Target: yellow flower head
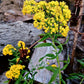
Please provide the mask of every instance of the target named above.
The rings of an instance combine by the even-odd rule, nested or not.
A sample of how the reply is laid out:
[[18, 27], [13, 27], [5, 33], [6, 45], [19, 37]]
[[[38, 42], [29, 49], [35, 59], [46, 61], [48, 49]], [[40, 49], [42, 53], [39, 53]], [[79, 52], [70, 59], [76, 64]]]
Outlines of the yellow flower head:
[[28, 49], [27, 54], [30, 53], [30, 49]]
[[15, 78], [19, 78], [20, 73], [20, 69], [21, 70], [26, 67], [24, 65], [16, 64], [18, 65], [13, 65], [11, 66], [9, 71], [6, 72], [6, 77], [10, 79]]
[[23, 47], [24, 48], [25, 47], [25, 43], [23, 41], [19, 41], [18, 43], [18, 47]]
[[[23, 6], [23, 11], [22, 9], [24, 15], [25, 14], [29, 14], [27, 13], [32, 14], [33, 14], [34, 24], [33, 22], [34, 27], [36, 27], [38, 29], [43, 29], [45, 33], [51, 33], [49, 34], [58, 33], [64, 36], [65, 38], [67, 36], [68, 32], [65, 27], [67, 26], [67, 23], [71, 17], [71, 10], [70, 12], [69, 8], [64, 1], [62, 2], [54, 1], [48, 2], [48, 3], [44, 1], [36, 2], [34, 0], [30, 1], [32, 0], [26, 0], [28, 1], [23, 1], [25, 2]], [[63, 31], [63, 29], [61, 30], [60, 28], [61, 26], [65, 28]]]
[[56, 68], [57, 66], [58, 65], [52, 64], [51, 67]]
[[3, 49], [3, 55], [13, 55], [13, 54], [12, 50], [16, 50], [16, 48], [13, 48], [15, 47], [9, 44], [7, 44]]
[[51, 63], [47, 62], [48, 65], [51, 65], [49, 64]]
[[26, 56], [26, 60], [27, 59], [31, 56]]

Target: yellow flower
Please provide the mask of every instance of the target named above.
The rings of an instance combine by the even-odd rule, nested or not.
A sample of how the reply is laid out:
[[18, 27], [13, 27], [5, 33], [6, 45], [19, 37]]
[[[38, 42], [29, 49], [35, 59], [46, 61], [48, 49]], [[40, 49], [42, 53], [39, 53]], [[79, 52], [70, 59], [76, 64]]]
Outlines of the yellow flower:
[[23, 41], [19, 41], [18, 43], [18, 47], [23, 47], [24, 48], [25, 47], [25, 43]]
[[27, 59], [31, 56], [26, 56], [26, 60]]
[[19, 78], [20, 73], [20, 69], [21, 70], [26, 67], [24, 65], [16, 64], [18, 65], [13, 65], [11, 66], [9, 71], [6, 72], [6, 77], [11, 79], [14, 78]]
[[16, 48], [13, 48], [15, 47], [9, 44], [7, 44], [3, 49], [3, 55], [13, 55], [13, 54], [12, 50], [16, 50]]
[[51, 65], [49, 64], [51, 63], [47, 62], [48, 65]]
[[30, 53], [30, 49], [28, 49], [27, 54]]
[[50, 65], [54, 68], [56, 68], [58, 66], [54, 64]]
[[18, 62], [20, 58], [18, 58], [17, 57], [16, 62]]
[[[29, 1], [24, 1], [23, 10], [22, 9], [23, 14], [28, 14], [29, 13], [35, 15], [33, 17], [34, 21], [33, 25], [38, 29], [43, 29], [45, 33], [52, 33], [50, 34], [55, 33], [61, 33], [64, 37], [67, 36], [68, 31], [65, 29], [64, 30], [62, 29], [61, 31], [60, 26], [62, 26], [62, 28], [66, 26], [67, 26], [67, 20], [68, 22], [71, 17], [71, 10], [70, 12], [69, 8], [63, 0], [63, 2], [53, 1], [46, 3], [48, 2], [42, 1], [38, 2], [38, 3], [33, 0], [27, 0]], [[67, 31], [66, 33], [64, 32]]]
[[12, 79], [12, 73], [9, 69], [9, 71], [7, 71], [5, 75], [6, 75], [7, 78]]

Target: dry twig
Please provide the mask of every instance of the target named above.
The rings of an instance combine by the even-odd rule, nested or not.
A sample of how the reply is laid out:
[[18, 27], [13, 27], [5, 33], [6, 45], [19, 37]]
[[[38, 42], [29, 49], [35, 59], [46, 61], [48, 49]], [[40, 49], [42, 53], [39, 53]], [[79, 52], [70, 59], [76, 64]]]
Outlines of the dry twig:
[[[83, 11], [83, 7], [82, 7], [80, 7], [80, 12], [79, 13], [80, 19], [79, 17], [78, 22], [76, 27], [76, 31], [74, 37], [73, 48], [72, 53], [71, 64], [73, 65], [75, 53], [76, 45], [77, 45], [78, 33], [81, 25], [82, 15]], [[81, 5], [83, 6], [84, 4], [84, 0], [81, 0]]]

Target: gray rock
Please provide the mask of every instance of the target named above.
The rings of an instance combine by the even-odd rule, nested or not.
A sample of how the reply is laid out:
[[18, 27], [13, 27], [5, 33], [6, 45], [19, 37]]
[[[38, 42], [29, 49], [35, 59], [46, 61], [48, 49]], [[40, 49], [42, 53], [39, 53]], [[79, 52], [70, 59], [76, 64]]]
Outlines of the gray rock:
[[[55, 50], [54, 49], [53, 47], [39, 47], [41, 48], [37, 48], [35, 49], [30, 62], [28, 67], [31, 71], [34, 66], [35, 68], [35, 66], [40, 64], [39, 61], [40, 58], [45, 56], [47, 54], [51, 53], [56, 54], [51, 50]], [[48, 84], [49, 81], [53, 73], [45, 69], [40, 69], [42, 70], [35, 70], [38, 72], [35, 76], [35, 80], [44, 84], [46, 84], [44, 83]], [[53, 63], [57, 65], [57, 61], [55, 60], [49, 60], [45, 58], [43, 60], [47, 66], [47, 62], [49, 62], [50, 64], [54, 64]], [[64, 59], [64, 54], [62, 53], [60, 54], [59, 55], [59, 59], [62, 60]], [[60, 63], [61, 69], [63, 67], [63, 63]], [[49, 41], [47, 40], [47, 42], [51, 42]], [[55, 84], [54, 81], [53, 84]], [[32, 68], [32, 66], [33, 66], [33, 67]]]
[[2, 24], [0, 24], [0, 53], [4, 47], [5, 46], [8, 44], [13, 44], [11, 45], [16, 46], [18, 41], [21, 40], [27, 43], [26, 44], [26, 45], [30, 45], [34, 42], [40, 37], [37, 36], [43, 32], [39, 30], [35, 28], [34, 28], [32, 23], [25, 23], [21, 21], [17, 21], [17, 22]]
[[0, 74], [0, 84], [9, 84], [7, 83], [3, 83], [8, 80], [5, 75], [5, 71], [1, 76]]

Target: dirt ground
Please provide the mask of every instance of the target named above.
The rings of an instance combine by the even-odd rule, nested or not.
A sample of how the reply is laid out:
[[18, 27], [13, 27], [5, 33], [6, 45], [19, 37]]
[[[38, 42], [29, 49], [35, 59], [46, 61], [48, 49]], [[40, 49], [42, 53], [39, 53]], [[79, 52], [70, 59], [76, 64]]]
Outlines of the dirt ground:
[[[13, 16], [16, 15], [21, 14], [21, 10], [23, 5], [23, 0], [1, 0], [0, 7], [0, 21], [3, 21], [1, 20], [6, 21], [15, 17]], [[10, 15], [10, 19], [9, 17]]]

